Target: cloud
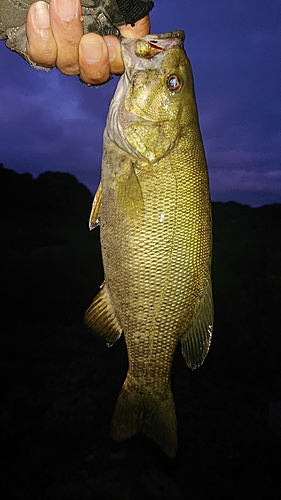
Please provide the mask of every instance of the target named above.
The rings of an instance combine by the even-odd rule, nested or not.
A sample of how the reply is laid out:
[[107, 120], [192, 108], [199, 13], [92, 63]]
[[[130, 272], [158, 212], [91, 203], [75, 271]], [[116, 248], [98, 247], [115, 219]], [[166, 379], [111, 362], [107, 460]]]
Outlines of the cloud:
[[49, 169], [54, 170], [68, 171], [72, 173], [94, 190], [98, 181], [101, 161], [102, 145], [102, 136], [109, 104], [117, 80], [99, 89], [92, 89], [82, 85], [77, 78], [69, 78], [61, 74], [56, 70], [47, 73], [33, 70], [20, 58], [6, 49], [4, 43], [0, 43], [0, 59], [4, 77], [0, 82], [0, 103], [1, 161], [7, 167], [22, 171], [28, 170], [35, 176], [42, 171]]
[[[281, 47], [279, 17], [281, 12], [279, 1], [273, 0], [269, 3], [250, 0], [215, 0], [211, 2], [204, 0], [174, 1], [160, 0], [151, 13], [152, 32], [163, 32], [175, 29], [184, 29], [186, 33], [185, 47], [192, 64], [201, 127], [210, 172], [212, 195], [221, 199], [233, 199], [257, 204], [278, 199], [280, 160], [280, 111], [277, 106], [280, 101], [280, 60]], [[100, 175], [102, 136], [109, 104], [118, 78], [101, 88], [89, 88], [81, 84], [77, 77], [67, 77], [54, 70], [48, 73], [34, 70], [24, 61], [6, 48], [4, 42], [0, 42], [0, 160], [8, 168], [14, 168], [19, 171], [27, 170], [36, 175], [47, 169], [69, 171], [94, 191]]]

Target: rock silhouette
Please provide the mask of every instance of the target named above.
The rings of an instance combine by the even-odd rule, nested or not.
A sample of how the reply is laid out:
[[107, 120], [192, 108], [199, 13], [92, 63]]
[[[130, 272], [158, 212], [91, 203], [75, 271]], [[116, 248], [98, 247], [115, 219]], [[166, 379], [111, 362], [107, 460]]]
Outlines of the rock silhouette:
[[281, 393], [280, 279], [281, 204], [255, 208], [235, 203], [213, 203], [214, 236], [213, 279], [215, 306], [215, 322], [213, 342], [207, 358], [200, 370], [192, 372], [187, 368], [178, 349], [174, 360], [172, 379], [179, 424], [179, 449], [177, 457], [171, 462], [152, 441], [141, 435], [119, 444], [110, 440], [110, 424], [114, 403], [125, 376], [127, 365], [126, 351], [123, 338], [110, 350], [90, 334], [83, 324], [83, 314], [102, 282], [103, 276], [98, 229], [88, 232], [88, 218], [92, 201], [92, 194], [70, 174], [47, 172], [35, 179], [29, 174], [19, 174], [0, 166], [1, 344], [2, 399], [1, 408], [1, 446], [5, 467], [1, 482], [5, 498], [52, 500], [95, 499], [205, 499], [209, 496], [229, 500], [280, 498]]

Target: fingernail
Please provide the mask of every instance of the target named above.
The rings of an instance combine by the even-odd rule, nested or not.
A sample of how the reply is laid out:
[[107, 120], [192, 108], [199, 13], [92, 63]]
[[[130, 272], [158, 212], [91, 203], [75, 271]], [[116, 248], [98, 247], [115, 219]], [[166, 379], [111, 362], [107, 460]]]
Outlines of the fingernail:
[[92, 43], [82, 43], [81, 46], [83, 56], [88, 62], [92, 63], [96, 63], [102, 58], [103, 52], [103, 48], [102, 44], [94, 43], [90, 42]]
[[72, 19], [77, 15], [78, 11], [78, 9], [77, 0], [56, 0], [57, 9], [60, 16], [63, 20], [68, 20]]
[[41, 29], [45, 29], [50, 27], [50, 23], [49, 8], [48, 4], [42, 1], [34, 3], [34, 9], [35, 9], [33, 17], [34, 22], [37, 26], [37, 27]]

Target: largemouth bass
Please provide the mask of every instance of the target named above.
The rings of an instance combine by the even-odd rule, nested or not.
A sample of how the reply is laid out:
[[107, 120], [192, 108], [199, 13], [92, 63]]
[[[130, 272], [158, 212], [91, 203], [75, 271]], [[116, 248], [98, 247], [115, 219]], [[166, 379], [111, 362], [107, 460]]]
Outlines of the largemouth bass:
[[123, 440], [141, 431], [157, 442], [168, 456], [174, 457], [177, 449], [177, 422], [171, 386], [171, 370], [175, 349], [180, 339], [185, 362], [192, 370], [201, 365], [209, 349], [213, 322], [213, 307], [210, 272], [212, 239], [212, 229], [208, 176], [203, 146], [199, 127], [191, 66], [183, 48], [184, 32], [176, 31], [171, 33], [145, 36], [139, 39], [123, 39], [121, 46], [126, 71], [119, 82], [111, 104], [104, 133], [104, 144], [101, 182], [94, 200], [90, 221], [91, 228], [99, 224], [105, 279], [100, 291], [87, 311], [85, 317], [86, 323], [111, 346], [124, 333], [128, 353], [129, 369], [114, 410], [111, 433], [114, 440]]

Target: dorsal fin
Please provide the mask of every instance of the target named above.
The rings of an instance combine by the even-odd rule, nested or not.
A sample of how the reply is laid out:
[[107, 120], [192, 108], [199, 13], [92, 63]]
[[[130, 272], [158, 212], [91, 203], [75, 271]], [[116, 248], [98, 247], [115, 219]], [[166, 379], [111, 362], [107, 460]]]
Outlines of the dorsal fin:
[[100, 182], [95, 195], [94, 198], [90, 215], [89, 222], [89, 229], [91, 230], [98, 226], [100, 223], [100, 214], [102, 199], [102, 186], [101, 182]]

